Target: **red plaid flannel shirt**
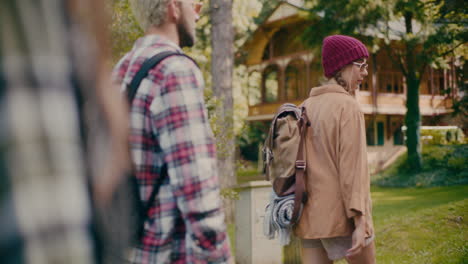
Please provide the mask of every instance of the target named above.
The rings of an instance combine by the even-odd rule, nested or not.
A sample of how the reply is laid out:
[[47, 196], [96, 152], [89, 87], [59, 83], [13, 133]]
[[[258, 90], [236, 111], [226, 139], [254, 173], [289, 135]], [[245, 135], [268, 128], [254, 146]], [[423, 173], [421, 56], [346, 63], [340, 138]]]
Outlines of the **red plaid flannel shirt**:
[[[191, 60], [182, 56], [173, 56], [164, 60], [149, 72], [148, 76], [141, 83], [131, 108], [131, 135], [130, 139], [133, 159], [136, 167], [141, 196], [145, 202], [149, 197], [155, 181], [160, 175], [162, 164], [167, 163], [169, 177], [164, 180], [149, 212], [149, 219], [145, 224], [144, 242], [132, 251], [131, 262], [141, 263], [226, 263], [230, 257], [230, 251], [226, 233], [224, 218], [219, 193], [219, 183], [217, 173], [215, 144], [213, 134], [208, 121], [203, 95], [204, 84], [201, 72]], [[138, 39], [132, 50], [124, 56], [116, 66], [114, 72], [114, 78], [124, 90], [145, 60], [158, 53], [169, 50], [183, 52], [177, 45], [160, 36], [149, 35]]]

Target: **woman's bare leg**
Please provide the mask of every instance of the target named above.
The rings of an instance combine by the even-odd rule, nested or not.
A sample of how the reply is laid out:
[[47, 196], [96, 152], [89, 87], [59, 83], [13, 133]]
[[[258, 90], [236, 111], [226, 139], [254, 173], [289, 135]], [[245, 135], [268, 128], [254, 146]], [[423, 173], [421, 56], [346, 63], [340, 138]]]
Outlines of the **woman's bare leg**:
[[302, 248], [302, 263], [305, 264], [331, 264], [334, 262], [330, 260], [329, 261], [326, 251], [322, 248]]
[[357, 255], [351, 258], [346, 259], [349, 264], [374, 264], [376, 263], [375, 256], [375, 245], [373, 240], [369, 245], [362, 249], [362, 251]]

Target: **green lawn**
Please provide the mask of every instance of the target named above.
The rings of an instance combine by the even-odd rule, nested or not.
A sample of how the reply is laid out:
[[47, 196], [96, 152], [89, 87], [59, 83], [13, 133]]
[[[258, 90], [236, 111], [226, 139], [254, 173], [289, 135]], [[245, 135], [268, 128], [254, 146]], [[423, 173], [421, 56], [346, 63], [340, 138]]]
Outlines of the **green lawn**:
[[[377, 264], [468, 264], [468, 185], [460, 186], [428, 188], [390, 188], [372, 187], [373, 213], [376, 238]], [[234, 254], [235, 238], [234, 225], [229, 225], [228, 230], [231, 241]], [[340, 260], [339, 264], [343, 264], [347, 262]]]
[[[454, 187], [442, 187], [422, 189], [407, 188], [409, 189], [372, 188], [372, 196], [374, 207], [373, 212], [376, 237], [377, 263], [388, 264], [420, 264], [468, 264], [468, 186], [456, 186]], [[338, 263], [346, 263], [342, 261]]]
[[[456, 185], [452, 186], [422, 188], [394, 188], [373, 186], [371, 189], [373, 202], [373, 213], [376, 238], [377, 264], [468, 264], [468, 185]], [[430, 183], [421, 185], [411, 178], [413, 175], [397, 174], [402, 165], [396, 164], [381, 175], [374, 178], [375, 184], [385, 177], [387, 182], [397, 186], [430, 186], [434, 184], [448, 185], [453, 182], [453, 178], [461, 178], [455, 183], [462, 184], [467, 182], [466, 177], [467, 173], [465, 161], [468, 148], [464, 146], [453, 148], [464, 155], [453, 155], [452, 159], [460, 156], [465, 162], [456, 165], [461, 168], [456, 170], [451, 167], [437, 170], [433, 168], [426, 168], [427, 171], [416, 177], [418, 181]], [[444, 158], [427, 158], [426, 166], [441, 166], [446, 163], [450, 165], [450, 159], [440, 149], [449, 147], [440, 147], [429, 153], [431, 157], [439, 155]], [[242, 183], [247, 181], [264, 179], [259, 175], [255, 165], [238, 172], [238, 182]], [[442, 180], [426, 179], [428, 174], [440, 172]], [[229, 231], [232, 243], [234, 243], [234, 226], [230, 226]], [[347, 263], [340, 260], [339, 264]]]

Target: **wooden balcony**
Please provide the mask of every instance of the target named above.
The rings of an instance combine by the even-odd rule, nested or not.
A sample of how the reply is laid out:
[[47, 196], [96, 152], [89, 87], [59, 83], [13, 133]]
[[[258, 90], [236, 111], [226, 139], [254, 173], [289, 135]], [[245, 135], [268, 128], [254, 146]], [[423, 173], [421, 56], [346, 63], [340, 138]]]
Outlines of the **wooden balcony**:
[[[377, 95], [376, 102], [374, 104], [374, 99], [370, 92], [361, 91], [357, 93], [356, 98], [359, 103], [364, 114], [397, 115], [406, 115], [406, 96], [403, 94], [398, 94], [382, 93]], [[421, 95], [419, 104], [420, 106], [421, 115], [426, 116], [438, 115], [450, 113], [453, 102], [451, 98], [438, 95]], [[247, 120], [252, 121], [271, 120], [279, 107], [287, 101], [280, 101], [282, 102], [268, 103], [263, 103], [252, 106], [249, 106], [249, 114]], [[293, 100], [288, 102], [298, 105], [304, 100]]]
[[[322, 76], [321, 68], [316, 66], [317, 58], [312, 51], [303, 51], [281, 56], [274, 57], [257, 64], [248, 65], [249, 77], [249, 113], [248, 120], [270, 120], [280, 105], [287, 102], [299, 104], [307, 98], [311, 87], [319, 86], [322, 81], [320, 76]], [[369, 59], [368, 77], [361, 86], [361, 90], [357, 92], [356, 99], [361, 106], [363, 113], [369, 115], [405, 115], [407, 111], [406, 106], [406, 85], [404, 77], [398, 70], [390, 67], [391, 63], [385, 54], [379, 53]], [[419, 89], [420, 93], [419, 100], [421, 116], [432, 116], [450, 113], [453, 104], [452, 99], [458, 97], [458, 89], [454, 70], [435, 70], [430, 68], [421, 80]]]

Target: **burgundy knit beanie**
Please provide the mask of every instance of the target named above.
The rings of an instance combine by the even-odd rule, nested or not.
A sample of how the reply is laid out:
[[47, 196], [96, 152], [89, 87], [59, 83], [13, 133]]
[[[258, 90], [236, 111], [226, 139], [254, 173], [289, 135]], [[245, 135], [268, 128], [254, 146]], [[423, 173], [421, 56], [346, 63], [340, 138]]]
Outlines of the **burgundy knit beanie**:
[[329, 78], [333, 77], [335, 73], [345, 66], [349, 64], [354, 61], [364, 57], [369, 57], [368, 51], [364, 44], [358, 40], [352, 37], [341, 35], [334, 35], [326, 37], [323, 41], [322, 52], [322, 63], [326, 77]]

